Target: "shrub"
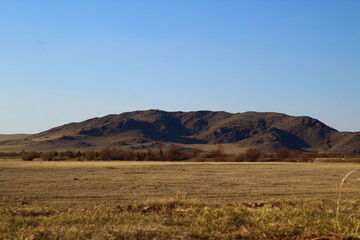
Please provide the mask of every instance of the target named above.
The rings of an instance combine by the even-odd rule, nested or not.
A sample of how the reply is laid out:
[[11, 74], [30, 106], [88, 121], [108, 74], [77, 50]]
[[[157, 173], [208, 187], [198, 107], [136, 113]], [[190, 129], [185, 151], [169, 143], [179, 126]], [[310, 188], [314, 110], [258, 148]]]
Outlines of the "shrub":
[[211, 152], [208, 157], [215, 158], [216, 161], [224, 161], [226, 156], [224, 148], [221, 144], [220, 146], [218, 146], [216, 150]]
[[25, 161], [31, 161], [35, 158], [39, 157], [39, 154], [34, 151], [32, 151], [28, 152], [23, 150], [21, 153], [21, 159]]
[[56, 154], [56, 152], [54, 151], [49, 152], [41, 153], [40, 156], [42, 159], [42, 160], [47, 161], [51, 161], [55, 158]]
[[104, 148], [106, 149], [102, 149], [99, 154], [100, 159], [103, 160], [113, 160], [113, 151], [109, 148]]
[[142, 152], [136, 152], [133, 157], [133, 160], [137, 161], [141, 161], [145, 160], [146, 156], [146, 153]]
[[0, 152], [0, 157], [19, 157], [21, 154], [18, 152]]
[[96, 160], [96, 155], [95, 151], [86, 151], [84, 154], [85, 159], [88, 160]]
[[245, 153], [245, 160], [248, 161], [252, 162], [256, 161], [261, 155], [263, 153], [259, 150], [255, 148], [249, 148]]
[[76, 157], [76, 153], [75, 153], [72, 151], [66, 151], [63, 155], [67, 157], [68, 158], [72, 158]]
[[150, 149], [148, 149], [146, 153], [145, 159], [143, 160], [150, 160], [150, 161], [155, 159], [155, 155], [154, 152]]
[[119, 150], [113, 149], [111, 153], [112, 157], [111, 155], [112, 160], [124, 160], [124, 151], [120, 149]]
[[245, 153], [241, 153], [243, 154], [239, 154], [235, 156], [234, 161], [237, 162], [245, 162], [246, 160]]
[[124, 155], [123, 159], [126, 160], [133, 160], [134, 158], [134, 152], [130, 150], [125, 150], [127, 151], [124, 151], [123, 155], [124, 153]]
[[284, 159], [290, 157], [290, 149], [289, 149], [286, 147], [281, 147], [277, 149], [276, 152], [276, 156], [279, 158]]
[[301, 153], [298, 157], [299, 160], [303, 162], [310, 162], [314, 161], [317, 156], [317, 153], [308, 153], [304, 152], [306, 153]]
[[182, 158], [182, 154], [180, 150], [177, 146], [173, 145], [171, 145], [171, 147], [169, 149], [166, 154], [167, 156], [167, 160], [181, 160]]

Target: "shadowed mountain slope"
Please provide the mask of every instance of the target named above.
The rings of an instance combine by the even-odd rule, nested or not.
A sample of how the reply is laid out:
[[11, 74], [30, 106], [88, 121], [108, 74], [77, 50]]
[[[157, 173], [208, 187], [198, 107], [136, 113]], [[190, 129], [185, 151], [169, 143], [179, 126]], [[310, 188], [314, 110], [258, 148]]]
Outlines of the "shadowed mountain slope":
[[314, 150], [324, 152], [360, 152], [360, 133], [340, 132], [315, 119], [308, 117], [295, 117], [279, 113], [259, 112], [232, 113], [207, 111], [181, 112], [169, 112], [157, 110], [149, 110], [147, 111], [136, 111], [90, 119], [82, 122], [63, 125], [40, 133], [28, 136], [20, 140], [16, 139], [5, 141], [0, 141], [2, 148], [16, 144], [25, 148], [29, 147], [34, 149], [79, 148], [94, 148], [128, 146], [135, 146], [151, 147], [156, 142], [166, 142], [182, 144], [202, 144], [235, 143], [240, 147], [255, 147], [267, 151], [273, 151], [277, 148], [284, 146], [292, 149], [303, 150]]

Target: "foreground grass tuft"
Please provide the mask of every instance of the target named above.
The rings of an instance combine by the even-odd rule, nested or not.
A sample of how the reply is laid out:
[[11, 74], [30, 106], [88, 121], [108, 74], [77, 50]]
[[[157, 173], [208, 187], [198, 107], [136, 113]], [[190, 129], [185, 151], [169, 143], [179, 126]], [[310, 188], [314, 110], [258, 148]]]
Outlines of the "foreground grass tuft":
[[[177, 201], [156, 201], [142, 204], [109, 206], [99, 206], [84, 208], [62, 208], [57, 209], [25, 206], [19, 207], [0, 207], [0, 239], [140, 239], [317, 239], [360, 239], [360, 234], [358, 230], [360, 222], [360, 210], [352, 204], [338, 220], [333, 205], [322, 202], [276, 202], [260, 204], [216, 205]], [[342, 228], [339, 232], [337, 221], [341, 221]]]

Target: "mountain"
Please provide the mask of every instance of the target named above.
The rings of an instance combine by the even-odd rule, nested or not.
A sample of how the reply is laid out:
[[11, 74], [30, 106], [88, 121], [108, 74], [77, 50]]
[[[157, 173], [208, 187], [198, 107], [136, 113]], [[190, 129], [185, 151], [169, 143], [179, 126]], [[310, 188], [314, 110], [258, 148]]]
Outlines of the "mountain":
[[169, 112], [157, 110], [149, 110], [145, 111], [138, 111], [109, 115], [99, 118], [94, 118], [78, 123], [72, 123], [50, 129], [46, 131], [19, 139], [0, 140], [0, 149], [35, 149], [39, 150], [58, 149], [97, 149], [105, 147], [147, 148], [156, 146], [156, 142], [172, 143], [191, 146], [196, 143], [198, 147], [204, 144], [233, 144], [240, 148], [255, 147], [270, 152], [282, 146], [303, 151], [336, 152], [360, 152], [360, 132], [340, 132], [311, 117], [297, 117], [279, 113], [263, 112], [257, 112], [231, 113], [219, 111]]

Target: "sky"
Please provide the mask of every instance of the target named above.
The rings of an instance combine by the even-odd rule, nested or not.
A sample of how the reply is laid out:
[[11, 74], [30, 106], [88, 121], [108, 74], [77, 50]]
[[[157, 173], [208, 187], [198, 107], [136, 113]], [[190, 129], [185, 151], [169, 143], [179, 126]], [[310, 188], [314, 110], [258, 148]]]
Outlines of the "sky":
[[204, 110], [225, 111], [234, 113], [248, 111], [279, 112], [295, 116], [311, 116], [340, 131], [360, 131], [360, 0], [337, 1], [329, 0], [149, 0], [60, 0], [56, 1], [38, 0], [0, 0], [0, 133], [4, 134], [40, 132], [56, 126], [111, 114], [137, 110], [158, 109], [169, 111], [189, 111]]

